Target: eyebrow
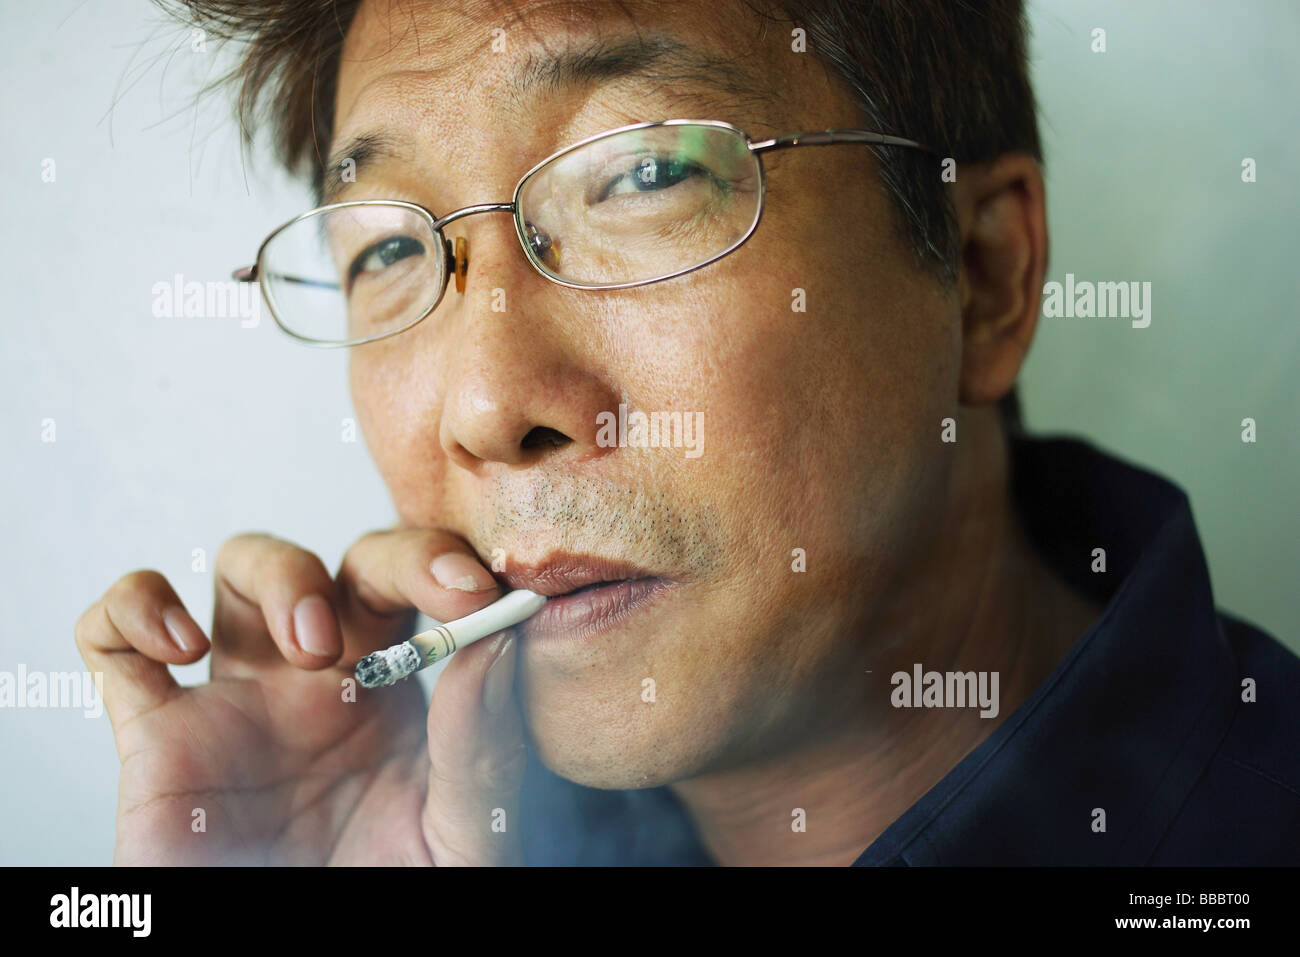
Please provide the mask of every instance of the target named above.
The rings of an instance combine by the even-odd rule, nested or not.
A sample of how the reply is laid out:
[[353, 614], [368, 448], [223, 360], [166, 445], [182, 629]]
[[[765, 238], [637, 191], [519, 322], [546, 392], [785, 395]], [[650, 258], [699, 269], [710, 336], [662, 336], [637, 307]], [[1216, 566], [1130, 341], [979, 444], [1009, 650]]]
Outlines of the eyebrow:
[[[595, 40], [542, 54], [530, 54], [506, 83], [509, 96], [520, 101], [569, 89], [627, 79], [652, 80], [669, 101], [705, 107], [713, 113], [732, 115], [741, 111], [753, 111], [772, 104], [779, 98], [762, 77], [743, 62], [703, 51], [660, 33], [608, 40]], [[405, 137], [386, 131], [374, 131], [352, 136], [333, 152], [323, 172], [317, 194], [318, 204], [333, 202], [349, 181], [380, 160], [396, 158]], [[350, 179], [344, 180], [343, 163], [351, 159]]]
[[762, 77], [754, 73], [741, 61], [703, 51], [661, 33], [620, 38], [612, 41], [596, 40], [543, 55], [531, 54], [512, 78], [509, 91], [519, 100], [540, 93], [554, 93], [564, 88], [625, 78], [649, 79], [688, 91], [683, 98], [712, 94], [720, 99], [741, 102], [774, 99], [773, 93], [765, 88]]

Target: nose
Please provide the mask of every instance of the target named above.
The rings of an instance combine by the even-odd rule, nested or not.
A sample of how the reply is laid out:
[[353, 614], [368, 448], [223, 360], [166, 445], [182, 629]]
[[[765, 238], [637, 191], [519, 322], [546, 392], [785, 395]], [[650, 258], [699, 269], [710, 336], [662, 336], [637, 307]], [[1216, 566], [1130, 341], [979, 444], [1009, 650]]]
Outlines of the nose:
[[564, 460], [582, 461], [608, 452], [596, 443], [599, 413], [617, 408], [618, 398], [604, 369], [605, 356], [596, 350], [607, 339], [590, 328], [599, 315], [599, 303], [575, 300], [579, 296], [597, 296], [601, 293], [570, 290], [547, 281], [527, 263], [510, 217], [484, 216], [467, 225], [469, 266], [464, 294], [456, 295], [447, 319], [455, 337], [447, 350], [446, 388], [439, 427], [439, 443], [451, 462], [477, 475], [492, 463], [517, 466]]

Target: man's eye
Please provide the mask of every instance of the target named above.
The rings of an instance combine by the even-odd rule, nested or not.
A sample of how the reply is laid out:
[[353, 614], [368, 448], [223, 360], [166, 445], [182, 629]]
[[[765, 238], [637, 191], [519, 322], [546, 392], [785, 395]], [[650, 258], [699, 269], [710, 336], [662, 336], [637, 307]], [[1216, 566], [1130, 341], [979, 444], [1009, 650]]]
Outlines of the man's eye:
[[350, 290], [357, 278], [363, 273], [376, 273], [407, 257], [425, 254], [425, 246], [420, 240], [407, 236], [393, 236], [371, 245], [355, 258], [348, 270], [347, 285]]
[[680, 158], [646, 156], [640, 159], [633, 168], [609, 181], [599, 194], [596, 201], [601, 202], [614, 196], [632, 193], [642, 193], [665, 190], [694, 176], [708, 176], [707, 170]]

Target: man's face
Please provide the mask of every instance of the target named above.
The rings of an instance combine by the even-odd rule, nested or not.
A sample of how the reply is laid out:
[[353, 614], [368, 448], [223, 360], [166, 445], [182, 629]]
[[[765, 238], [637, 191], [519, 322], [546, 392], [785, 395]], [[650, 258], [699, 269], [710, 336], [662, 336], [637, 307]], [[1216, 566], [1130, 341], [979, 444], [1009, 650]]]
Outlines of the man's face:
[[[509, 214], [474, 215], [447, 228], [468, 240], [470, 265], [464, 294], [450, 288], [434, 314], [401, 335], [351, 349], [350, 384], [368, 444], [404, 523], [456, 530], [488, 564], [504, 555], [508, 570], [536, 570], [561, 553], [627, 562], [671, 583], [601, 628], [558, 640], [523, 640], [517, 684], [527, 725], [544, 761], [557, 772], [585, 785], [612, 788], [654, 786], [774, 754], [798, 739], [880, 706], [888, 696], [863, 675], [884, 640], [883, 608], [935, 543], [949, 469], [938, 439], [940, 420], [956, 408], [961, 341], [956, 300], [920, 271], [897, 233], [868, 148], [836, 145], [782, 151], [766, 156], [766, 205], [757, 232], [733, 254], [678, 279], [622, 290], [573, 290], [545, 280], [525, 260]], [[678, 118], [727, 120], [757, 138], [811, 129], [863, 127], [862, 118], [812, 53], [793, 52], [788, 26], [764, 24], [743, 4], [519, 4], [493, 12], [466, 13], [455, 4], [363, 4], [348, 34], [340, 68], [334, 144], [371, 132], [388, 135], [392, 149], [361, 167], [341, 199], [396, 198], [421, 204], [438, 216], [462, 205], [508, 201], [519, 176], [555, 150], [603, 130], [641, 121]], [[746, 92], [724, 89], [738, 73], [717, 70], [719, 89], [660, 64], [665, 75], [607, 75], [571, 83], [562, 77], [520, 93], [520, 71], [557, 53], [615, 47], [638, 38], [664, 37], [693, 52], [755, 72], [758, 86]], [[600, 426], [623, 403], [629, 412], [680, 412], [703, 426], [695, 449], [601, 444]]]

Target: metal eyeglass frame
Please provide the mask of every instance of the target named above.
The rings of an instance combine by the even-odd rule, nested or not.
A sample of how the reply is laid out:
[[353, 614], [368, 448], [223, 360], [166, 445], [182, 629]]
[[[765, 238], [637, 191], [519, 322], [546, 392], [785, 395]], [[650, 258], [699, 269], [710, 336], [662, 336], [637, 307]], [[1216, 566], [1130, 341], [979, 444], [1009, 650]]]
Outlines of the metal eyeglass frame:
[[[707, 266], [738, 249], [756, 232], [765, 206], [765, 176], [762, 153], [804, 145], [858, 144], [914, 148], [936, 155], [930, 148], [910, 139], [860, 129], [836, 129], [804, 132], [756, 141], [734, 125], [722, 121], [673, 119], [662, 121], [637, 123], [597, 133], [556, 151], [532, 167], [519, 179], [509, 203], [488, 203], [465, 206], [438, 218], [419, 204], [398, 200], [356, 200], [329, 204], [304, 212], [274, 229], [259, 246], [254, 264], [234, 270], [231, 278], [243, 282], [257, 281], [262, 272], [262, 257], [269, 243], [281, 232], [300, 221], [329, 210], [357, 206], [394, 206], [413, 211], [426, 221], [436, 238], [443, 240], [439, 252], [443, 261], [439, 293], [426, 311], [399, 328], [360, 339], [339, 342], [305, 337], [283, 325], [268, 290], [263, 286], [263, 294], [273, 318], [282, 331], [301, 342], [322, 348], [349, 347], [397, 335], [420, 323], [437, 308], [445, 294], [450, 276], [456, 274], [458, 291], [462, 291], [468, 262], [446, 237], [441, 229], [457, 220], [480, 213], [507, 212], [513, 216], [518, 239], [531, 266], [546, 279], [566, 287], [582, 289], [622, 289], [652, 284], [676, 278]], [[695, 265], [659, 277], [614, 284], [581, 283], [562, 279], [545, 270], [526, 236], [526, 225], [518, 214], [520, 194], [533, 175], [556, 160], [595, 141], [634, 130], [669, 126], [706, 126], [733, 132], [744, 140], [750, 153], [756, 155], [758, 175], [757, 213], [745, 234], [719, 253]], [[279, 274], [290, 281], [337, 288], [337, 284]]]

